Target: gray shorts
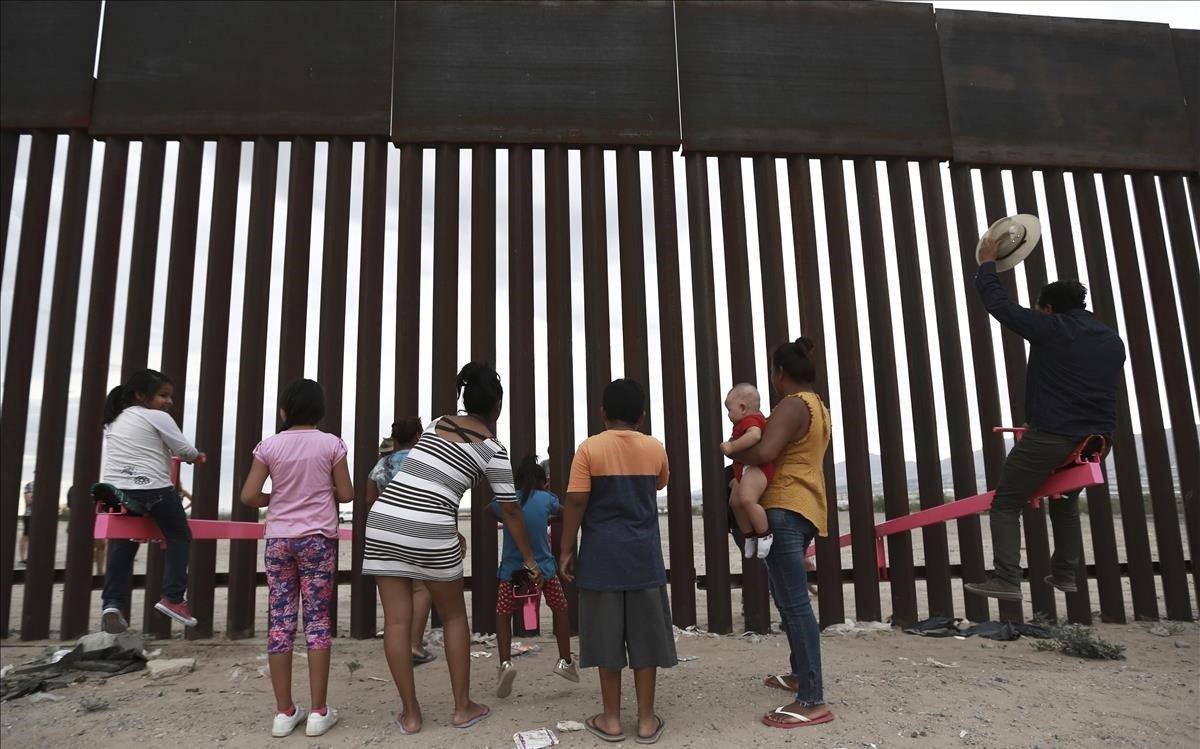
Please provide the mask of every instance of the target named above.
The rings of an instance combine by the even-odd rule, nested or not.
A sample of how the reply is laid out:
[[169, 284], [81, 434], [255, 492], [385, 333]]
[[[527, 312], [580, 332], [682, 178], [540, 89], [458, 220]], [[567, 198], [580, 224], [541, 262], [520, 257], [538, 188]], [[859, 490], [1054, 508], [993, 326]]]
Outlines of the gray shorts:
[[579, 589], [580, 663], [581, 667], [598, 667], [613, 671], [625, 668], [672, 667], [678, 663], [666, 585], [655, 588], [625, 591], [603, 591]]

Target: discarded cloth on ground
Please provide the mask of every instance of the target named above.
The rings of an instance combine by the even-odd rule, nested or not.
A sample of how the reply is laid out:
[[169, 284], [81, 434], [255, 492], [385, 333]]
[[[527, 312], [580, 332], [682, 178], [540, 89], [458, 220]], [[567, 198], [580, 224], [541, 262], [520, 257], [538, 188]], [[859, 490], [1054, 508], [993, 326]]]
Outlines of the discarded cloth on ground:
[[1011, 641], [1023, 636], [1046, 639], [1052, 635], [1047, 628], [1039, 625], [1020, 622], [1002, 621], [987, 621], [964, 627], [960, 626], [962, 620], [958, 618], [944, 617], [933, 617], [917, 622], [904, 630], [906, 633], [929, 637], [979, 636], [988, 639], [1002, 641]]
[[33, 662], [13, 669], [0, 682], [0, 701], [5, 701], [40, 691], [47, 691], [68, 686], [81, 680], [89, 673], [100, 673], [108, 677], [143, 670], [146, 666], [143, 635], [130, 631], [122, 634], [93, 633], [82, 637], [73, 648], [49, 653]]

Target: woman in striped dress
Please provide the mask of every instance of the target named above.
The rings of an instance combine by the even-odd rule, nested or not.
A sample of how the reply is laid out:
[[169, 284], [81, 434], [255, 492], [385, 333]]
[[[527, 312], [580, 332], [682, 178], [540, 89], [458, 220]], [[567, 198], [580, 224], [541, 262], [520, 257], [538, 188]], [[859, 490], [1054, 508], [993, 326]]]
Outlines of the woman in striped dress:
[[386, 489], [371, 508], [367, 521], [363, 574], [375, 576], [384, 610], [385, 624], [384, 644], [387, 660], [403, 706], [398, 721], [402, 734], [416, 733], [423, 723], [416, 694], [410, 640], [413, 579], [426, 583], [443, 623], [444, 644], [455, 704], [453, 725], [465, 729], [490, 716], [490, 709], [469, 699], [470, 637], [464, 598], [463, 569], [464, 542], [457, 530], [457, 510], [465, 492], [486, 477], [498, 502], [502, 517], [524, 559], [524, 565], [540, 584], [541, 574], [529, 544], [521, 510], [516, 503], [511, 466], [505, 447], [494, 437], [492, 428], [502, 408], [503, 391], [498, 375], [490, 366], [472, 361], [459, 372], [456, 385], [466, 413], [434, 420], [421, 436]]

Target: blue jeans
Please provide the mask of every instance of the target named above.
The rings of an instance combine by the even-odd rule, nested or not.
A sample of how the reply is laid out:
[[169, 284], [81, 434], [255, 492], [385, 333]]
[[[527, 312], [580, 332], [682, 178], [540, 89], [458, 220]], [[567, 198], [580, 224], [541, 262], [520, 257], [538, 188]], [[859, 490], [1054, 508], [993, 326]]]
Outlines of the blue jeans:
[[[137, 497], [147, 504], [148, 514], [160, 528], [166, 541], [163, 580], [163, 597], [175, 603], [183, 602], [186, 593], [191, 534], [187, 516], [182, 505], [182, 498], [174, 487], [143, 490], [124, 490], [126, 494]], [[140, 544], [135, 541], [124, 539], [112, 539], [108, 545], [106, 574], [102, 598], [102, 608], [117, 608], [124, 612], [129, 612], [134, 561]]]
[[772, 595], [782, 618], [782, 626], [789, 640], [791, 673], [799, 682], [795, 701], [807, 707], [824, 703], [820, 646], [820, 630], [811, 605], [805, 561], [808, 548], [817, 534], [815, 526], [801, 514], [778, 508], [771, 508], [766, 511], [770, 530], [775, 538], [766, 562]]

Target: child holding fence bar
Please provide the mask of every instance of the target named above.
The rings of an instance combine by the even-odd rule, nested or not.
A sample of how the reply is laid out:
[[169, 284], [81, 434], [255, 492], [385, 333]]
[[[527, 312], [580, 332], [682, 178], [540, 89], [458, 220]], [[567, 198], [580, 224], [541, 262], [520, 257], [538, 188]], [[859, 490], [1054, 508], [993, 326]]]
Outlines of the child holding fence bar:
[[[173, 456], [188, 462], [202, 461], [204, 457], [185, 437], [168, 411], [173, 405], [174, 386], [170, 378], [161, 372], [145, 369], [133, 373], [125, 384], [113, 389], [107, 397], [104, 416], [105, 458], [101, 481], [92, 490], [93, 496], [116, 506], [123, 503], [117, 498], [123, 494], [141, 507], [163, 532], [166, 546], [162, 596], [154, 609], [188, 627], [198, 624], [184, 596], [186, 592], [191, 534], [182, 500], [171, 479], [171, 460]], [[101, 624], [103, 631], [114, 634], [126, 631], [134, 562], [140, 543], [130, 539], [115, 539], [108, 546], [108, 560], [103, 591]]]
[[[526, 456], [514, 474], [518, 502], [522, 511], [531, 549], [546, 581], [541, 589], [553, 614], [553, 626], [558, 645], [559, 659], [553, 670], [555, 674], [574, 682], [580, 681], [570, 648], [570, 626], [567, 602], [547, 537], [549, 518], [560, 511], [560, 504], [556, 496], [547, 491], [547, 473], [535, 456]], [[530, 587], [527, 572], [524, 568], [520, 551], [506, 527], [504, 533], [502, 560], [497, 574], [500, 581], [496, 605], [498, 655], [497, 696], [503, 698], [510, 694], [517, 670], [511, 662], [512, 616], [518, 608], [518, 589]], [[500, 509], [493, 499], [493, 509], [499, 517]]]
[[[302, 379], [287, 385], [279, 401], [280, 432], [262, 441], [254, 450], [254, 461], [241, 493], [241, 502], [251, 507], [267, 507], [265, 564], [269, 593], [268, 659], [276, 704], [271, 736], [287, 737], [301, 721], [307, 720], [305, 734], [310, 737], [323, 735], [338, 722], [338, 712], [327, 704], [331, 640], [331, 603], [336, 591], [335, 572], [338, 526], [337, 503], [353, 501], [354, 493], [347, 463], [347, 448], [339, 437], [316, 429], [325, 411], [323, 388], [313, 380]], [[291, 686], [293, 643], [301, 604], [303, 608], [312, 704], [310, 712], [293, 702]], [[266, 495], [262, 490], [268, 477], [272, 480], [272, 492]]]

